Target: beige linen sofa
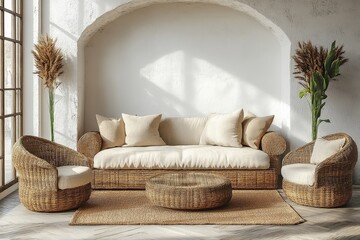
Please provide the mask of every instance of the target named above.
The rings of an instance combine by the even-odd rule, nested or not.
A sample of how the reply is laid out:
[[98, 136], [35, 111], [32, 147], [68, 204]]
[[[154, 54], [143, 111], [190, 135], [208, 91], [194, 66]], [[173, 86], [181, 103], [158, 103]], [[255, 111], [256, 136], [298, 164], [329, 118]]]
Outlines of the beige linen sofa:
[[286, 148], [286, 140], [277, 132], [268, 132], [261, 138], [260, 149], [255, 149], [248, 147], [228, 147], [205, 145], [199, 145], [201, 135], [206, 124], [207, 118], [188, 118], [174, 117], [164, 119], [160, 122], [159, 131], [161, 137], [167, 145], [162, 146], [130, 147], [125, 146], [106, 149], [102, 149], [103, 141], [99, 132], [86, 132], [79, 140], [77, 145], [78, 151], [90, 159], [93, 171], [92, 189], [144, 189], [146, 180], [153, 176], [164, 173], [184, 171], [194, 171], [210, 173], [221, 175], [230, 179], [234, 189], [273, 189], [278, 187], [278, 178], [281, 162], [281, 157]]

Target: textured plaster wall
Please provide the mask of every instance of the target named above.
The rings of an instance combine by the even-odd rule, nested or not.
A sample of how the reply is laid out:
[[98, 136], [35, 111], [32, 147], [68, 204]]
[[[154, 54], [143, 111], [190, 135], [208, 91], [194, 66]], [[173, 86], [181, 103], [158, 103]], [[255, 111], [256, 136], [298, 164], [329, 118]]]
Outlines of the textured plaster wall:
[[211, 4], [183, 3], [155, 5], [129, 13], [111, 23], [92, 37], [85, 48], [85, 96], [84, 100], [85, 114], [85, 131], [93, 131], [98, 129], [95, 114], [117, 117], [123, 112], [139, 115], [161, 113], [166, 116], [202, 116], [214, 112], [229, 112], [243, 107], [257, 114], [264, 115], [276, 114], [274, 125], [281, 129], [283, 120], [281, 92], [282, 79], [281, 68], [281, 46], [277, 38], [270, 30], [248, 15], [232, 9]]
[[[354, 0], [270, 0], [266, 1], [260, 0], [239, 0], [238, 2], [247, 4], [284, 31], [291, 43], [291, 54], [293, 54], [298, 41], [309, 40], [316, 44], [327, 46], [334, 40], [345, 45], [346, 55], [351, 61], [341, 68], [342, 76], [337, 82], [332, 82], [328, 91], [327, 105], [323, 113], [323, 117], [332, 119], [332, 124], [325, 124], [320, 127], [320, 135], [336, 132], [346, 132], [352, 135], [358, 144], [360, 140], [360, 125], [358, 120], [360, 116], [359, 101], [360, 83], [358, 79], [360, 75], [360, 29], [357, 24], [360, 14], [360, 1]], [[77, 80], [83, 79], [84, 65], [77, 60], [83, 53], [82, 41], [78, 42], [80, 37], [101, 29], [97, 29], [95, 20], [105, 13], [110, 11], [109, 21], [121, 14], [121, 11], [129, 11], [135, 5], [141, 3], [145, 5], [155, 1], [133, 1], [125, 8], [117, 8], [130, 1], [116, 0], [43, 0], [43, 30], [58, 38], [58, 42], [64, 51], [67, 57], [65, 73], [61, 79], [63, 83], [58, 92], [56, 110], [56, 128], [58, 141], [74, 147], [78, 136], [78, 131], [82, 133], [84, 124], [83, 112], [84, 88], [86, 88], [86, 80], [82, 82]], [[298, 91], [300, 87], [291, 75], [289, 82], [289, 99], [287, 103], [290, 110], [289, 119], [288, 139], [292, 149], [310, 140], [310, 112], [306, 101], [298, 99]], [[47, 120], [47, 102], [44, 94], [42, 109], [42, 134], [48, 137]], [[356, 183], [360, 183], [360, 164], [357, 163], [355, 177]], [[292, 61], [290, 67], [291, 72], [294, 66]], [[237, 1], [217, 1], [222, 2], [230, 2], [237, 3]], [[24, 131], [31, 131], [30, 127]], [[31, 76], [27, 71], [26, 76]], [[29, 104], [25, 101], [25, 107]], [[283, 96], [286, 91], [282, 91]]]

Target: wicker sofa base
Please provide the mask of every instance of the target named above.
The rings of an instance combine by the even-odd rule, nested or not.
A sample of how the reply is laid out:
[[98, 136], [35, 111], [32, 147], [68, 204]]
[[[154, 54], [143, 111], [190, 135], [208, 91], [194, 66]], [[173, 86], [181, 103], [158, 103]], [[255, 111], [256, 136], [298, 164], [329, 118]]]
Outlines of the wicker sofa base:
[[325, 187], [318, 187], [295, 184], [284, 180], [282, 186], [283, 190], [287, 197], [292, 201], [298, 204], [308, 206], [314, 207], [329, 208], [342, 206], [346, 204], [350, 201], [352, 194], [352, 184], [350, 179], [347, 185], [345, 181], [343, 185], [335, 185], [332, 187], [327, 186]]
[[237, 169], [232, 169], [228, 170], [223, 169], [215, 170], [200, 169], [196, 170], [182, 170], [142, 169], [121, 169], [115, 170], [93, 169], [92, 188], [95, 189], [145, 189], [146, 180], [156, 175], [175, 172], [188, 171], [192, 171], [215, 174], [223, 176], [231, 180], [232, 188], [235, 189], [276, 189], [278, 186], [278, 179], [277, 172], [273, 167], [268, 169], [249, 170]]

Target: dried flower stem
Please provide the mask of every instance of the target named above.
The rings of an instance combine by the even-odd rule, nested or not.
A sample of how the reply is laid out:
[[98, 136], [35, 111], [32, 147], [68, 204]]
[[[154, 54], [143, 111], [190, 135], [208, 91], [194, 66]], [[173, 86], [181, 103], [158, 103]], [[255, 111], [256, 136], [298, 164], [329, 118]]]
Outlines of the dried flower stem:
[[58, 78], [63, 72], [63, 63], [64, 57], [60, 49], [56, 47], [56, 40], [55, 40], [47, 35], [40, 37], [38, 43], [34, 45], [35, 49], [31, 52], [34, 56], [36, 70], [33, 74], [37, 74], [40, 79], [42, 79], [44, 85], [48, 88], [49, 98], [49, 110], [50, 120], [51, 140], [54, 141], [54, 102], [55, 90], [60, 84]]

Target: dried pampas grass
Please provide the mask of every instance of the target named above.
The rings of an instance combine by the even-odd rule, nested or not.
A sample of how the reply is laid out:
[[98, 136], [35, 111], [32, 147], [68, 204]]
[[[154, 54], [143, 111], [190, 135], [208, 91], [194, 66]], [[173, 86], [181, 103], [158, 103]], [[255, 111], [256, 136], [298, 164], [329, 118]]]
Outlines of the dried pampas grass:
[[[322, 46], [318, 47], [313, 45], [310, 40], [307, 42], [299, 42], [298, 47], [293, 58], [295, 62], [295, 72], [292, 73], [295, 74], [295, 78], [298, 79], [300, 84], [305, 88], [309, 88], [310, 84], [310, 80], [314, 73], [317, 72], [324, 76], [325, 74], [325, 68], [324, 66], [325, 60], [328, 54], [328, 49], [323, 48]], [[341, 66], [349, 60], [343, 57], [344, 53], [343, 46], [336, 46], [335, 51], [335, 59], [339, 59]]]
[[63, 72], [62, 67], [63, 69], [63, 63], [64, 57], [60, 49], [56, 47], [56, 40], [46, 35], [39, 38], [38, 44], [35, 44], [35, 50], [32, 51], [33, 56], [34, 55], [36, 71], [33, 73], [38, 75], [42, 79], [45, 86], [50, 89], [54, 89], [58, 87], [59, 83], [57, 79]]
[[58, 77], [63, 73], [63, 63], [64, 57], [60, 49], [56, 47], [56, 40], [55, 40], [47, 35], [40, 37], [38, 43], [34, 45], [35, 49], [31, 52], [34, 55], [36, 71], [33, 73], [38, 75], [43, 81], [44, 85], [48, 88], [49, 98], [49, 108], [50, 124], [50, 128], [51, 140], [54, 141], [54, 126], [55, 114], [54, 116], [55, 108], [55, 90], [59, 85]]

